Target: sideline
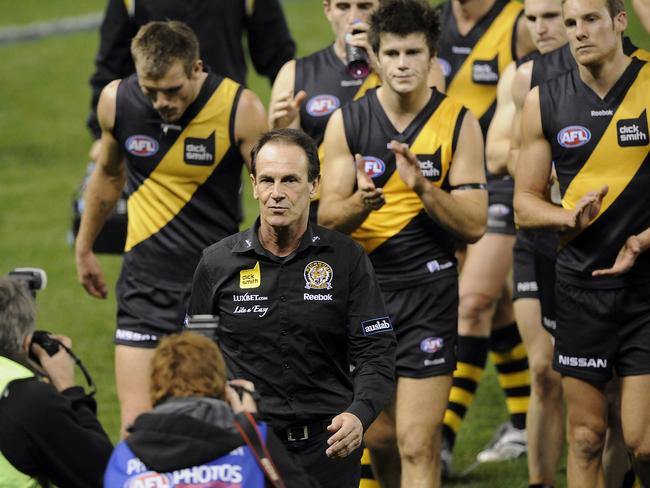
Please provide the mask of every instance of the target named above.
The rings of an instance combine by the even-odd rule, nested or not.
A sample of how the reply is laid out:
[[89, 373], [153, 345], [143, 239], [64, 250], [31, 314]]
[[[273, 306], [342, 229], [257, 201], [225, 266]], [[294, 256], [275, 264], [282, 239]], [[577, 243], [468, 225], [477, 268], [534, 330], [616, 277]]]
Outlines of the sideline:
[[25, 41], [35, 40], [45, 37], [74, 33], [82, 31], [96, 30], [100, 27], [103, 17], [103, 12], [98, 12], [81, 16], [71, 17], [50, 21], [41, 21], [19, 26], [13, 25], [7, 26], [0, 28], [0, 45], [9, 43]]

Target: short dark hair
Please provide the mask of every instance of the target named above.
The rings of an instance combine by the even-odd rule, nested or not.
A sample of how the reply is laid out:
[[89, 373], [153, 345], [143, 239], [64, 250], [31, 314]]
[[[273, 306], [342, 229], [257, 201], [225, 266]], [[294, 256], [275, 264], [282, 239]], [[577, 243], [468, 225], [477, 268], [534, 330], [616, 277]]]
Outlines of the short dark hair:
[[260, 137], [251, 151], [251, 173], [256, 178], [256, 163], [257, 157], [262, 147], [269, 143], [278, 142], [297, 146], [303, 149], [308, 159], [308, 181], [312, 183], [320, 174], [320, 163], [317, 146], [311, 137], [301, 130], [288, 128], [283, 128], [279, 129], [275, 129], [264, 134]]
[[9, 278], [0, 278], [0, 349], [7, 352], [16, 353], [21, 350], [24, 339], [33, 332], [36, 313], [36, 308], [34, 300], [26, 284], [22, 281]]
[[132, 40], [131, 45], [131, 53], [134, 61], [150, 78], [157, 79], [163, 78], [175, 61], [181, 61], [188, 78], [191, 74], [193, 65], [199, 58], [199, 43], [194, 31], [184, 23], [179, 21], [153, 21], [142, 26]]
[[437, 9], [423, 0], [388, 0], [382, 6], [371, 15], [370, 21], [369, 40], [374, 52], [379, 53], [380, 35], [388, 33], [404, 37], [411, 34], [420, 33], [425, 35], [428, 47], [432, 56], [436, 53], [440, 30], [438, 14]]

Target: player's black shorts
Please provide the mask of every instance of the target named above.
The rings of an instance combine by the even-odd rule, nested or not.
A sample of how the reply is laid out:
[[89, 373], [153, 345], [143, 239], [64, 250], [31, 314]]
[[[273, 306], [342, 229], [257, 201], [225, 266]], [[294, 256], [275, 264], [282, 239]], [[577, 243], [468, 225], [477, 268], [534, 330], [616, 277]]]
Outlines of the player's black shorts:
[[528, 298], [539, 299], [538, 288], [538, 284], [535, 272], [535, 254], [533, 246], [530, 241], [520, 237], [519, 231], [513, 249], [513, 290], [512, 299]]
[[117, 327], [114, 339], [115, 344], [146, 348], [154, 348], [162, 336], [181, 331], [183, 324], [191, 290], [191, 285], [182, 291], [158, 288], [140, 280], [123, 265], [116, 287], [117, 311]]
[[650, 286], [646, 285], [630, 286], [626, 288], [606, 289], [591, 289], [575, 286], [564, 281], [558, 276], [556, 290], [557, 326], [553, 368], [562, 374], [593, 382], [604, 382], [610, 380], [614, 370], [618, 376], [627, 376], [650, 374]]
[[513, 199], [513, 193], [510, 191], [496, 191], [488, 193], [488, 210], [487, 233], [513, 235], [517, 234], [514, 222]]
[[556, 319], [555, 301], [556, 271], [555, 265], [556, 259], [536, 250], [534, 260], [535, 275], [538, 283], [538, 293], [541, 307], [542, 319], [542, 324], [547, 331], [554, 337], [557, 326]]
[[434, 281], [398, 290], [388, 290], [383, 293], [385, 299], [387, 311], [393, 323], [397, 340], [397, 349], [396, 372], [398, 376], [416, 378], [438, 376], [452, 373], [456, 365], [456, 354], [458, 307], [458, 282], [456, 274], [445, 277], [441, 277]]

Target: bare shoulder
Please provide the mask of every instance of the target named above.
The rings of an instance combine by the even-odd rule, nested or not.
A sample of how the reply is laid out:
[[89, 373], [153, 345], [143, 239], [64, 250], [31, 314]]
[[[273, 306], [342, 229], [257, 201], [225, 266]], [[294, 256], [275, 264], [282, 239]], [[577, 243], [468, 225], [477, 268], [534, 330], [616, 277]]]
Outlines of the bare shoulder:
[[115, 121], [116, 107], [117, 93], [121, 80], [114, 80], [104, 87], [100, 95], [97, 108], [97, 113], [99, 122], [102, 129], [109, 132], [113, 129]]

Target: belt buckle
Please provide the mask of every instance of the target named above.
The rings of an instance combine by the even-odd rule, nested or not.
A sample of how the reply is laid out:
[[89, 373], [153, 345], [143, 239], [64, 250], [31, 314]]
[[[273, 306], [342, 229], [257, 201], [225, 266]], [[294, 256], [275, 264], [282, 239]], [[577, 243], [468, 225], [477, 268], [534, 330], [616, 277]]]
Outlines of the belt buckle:
[[[287, 440], [291, 442], [307, 440], [309, 437], [308, 425], [302, 425], [304, 426], [291, 427], [287, 429]], [[293, 437], [297, 433], [299, 437]], [[299, 431], [302, 430], [302, 433]]]

